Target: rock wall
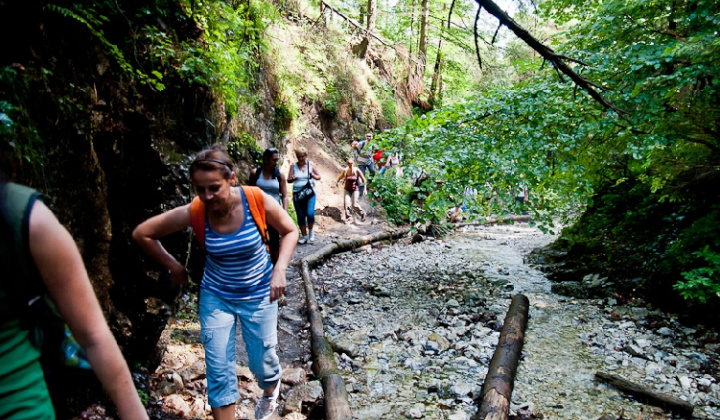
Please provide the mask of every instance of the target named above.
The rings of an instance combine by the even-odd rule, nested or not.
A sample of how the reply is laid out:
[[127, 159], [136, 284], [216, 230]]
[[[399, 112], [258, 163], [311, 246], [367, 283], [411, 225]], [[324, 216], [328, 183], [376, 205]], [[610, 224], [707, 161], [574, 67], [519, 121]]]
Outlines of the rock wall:
[[[303, 126], [299, 131], [277, 124], [273, 75], [261, 66], [253, 87], [258, 98], [253, 106], [241, 107], [237, 115], [228, 115], [223, 105], [203, 86], [195, 85], [176, 74], [166, 74], [162, 92], [143, 82], [123, 68], [105, 41], [125, 48], [127, 60], [142, 68], [142, 43], [124, 19], [107, 23], [107, 32], [95, 34], [80, 19], [40, 2], [5, 2], [0, 13], [0, 32], [8, 42], [1, 60], [0, 96], [15, 108], [1, 108], [2, 115], [15, 118], [0, 130], [0, 167], [6, 179], [30, 185], [44, 193], [46, 202], [75, 238], [111, 328], [131, 365], [138, 362], [154, 368], [164, 350], [157, 344], [167, 320], [172, 316], [179, 290], [171, 286], [165, 273], [153, 262], [146, 258], [129, 238], [134, 227], [151, 216], [189, 201], [192, 193], [187, 177], [187, 167], [194, 153], [217, 141], [234, 146], [233, 155], [238, 160], [240, 180], [245, 180], [258, 151], [272, 145], [287, 151], [300, 144], [310, 146], [313, 159], [332, 172], [339, 170], [340, 157], [347, 155], [351, 138], [376, 126], [346, 112], [328, 115], [319, 102], [301, 98], [301, 112], [294, 123]], [[198, 39], [203, 31], [189, 19], [180, 19], [185, 15], [178, 4], [168, 3], [165, 16], [148, 16], [148, 22], [171, 29], [180, 39]], [[168, 251], [185, 259], [189, 248], [189, 233], [178, 233], [162, 240]], [[142, 11], [142, 5], [123, 4], [122, 14], [135, 16]], [[318, 207], [331, 206], [335, 194], [330, 190]], [[284, 172], [295, 157], [286, 153]], [[126, 46], [132, 41], [134, 52]]]

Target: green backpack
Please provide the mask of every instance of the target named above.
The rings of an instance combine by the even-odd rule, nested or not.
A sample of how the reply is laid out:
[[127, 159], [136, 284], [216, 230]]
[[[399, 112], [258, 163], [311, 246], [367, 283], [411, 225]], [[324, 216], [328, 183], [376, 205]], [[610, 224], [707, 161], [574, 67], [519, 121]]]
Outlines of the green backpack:
[[34, 346], [40, 350], [42, 367], [47, 380], [48, 373], [62, 367], [79, 368], [85, 370], [91, 369], [85, 352], [74, 338], [49, 295], [44, 285], [30, 254], [29, 241], [29, 217], [33, 205], [40, 197], [40, 193], [30, 188], [12, 183], [8, 183], [0, 187], [0, 209], [5, 220], [0, 250], [3, 259], [11, 264], [3, 264], [2, 270], [11, 275], [2, 276], [0, 286], [5, 290], [14, 311], [17, 311], [22, 327], [30, 332], [30, 338]]

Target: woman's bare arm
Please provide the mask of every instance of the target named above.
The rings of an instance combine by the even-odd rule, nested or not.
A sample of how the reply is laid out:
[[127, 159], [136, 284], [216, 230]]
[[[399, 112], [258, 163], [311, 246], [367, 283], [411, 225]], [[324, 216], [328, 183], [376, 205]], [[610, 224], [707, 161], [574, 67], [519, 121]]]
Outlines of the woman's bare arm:
[[314, 166], [312, 166], [311, 169], [311, 177], [316, 180], [321, 180], [321, 176]]
[[343, 169], [336, 181], [336, 185], [338, 183], [345, 177], [347, 169], [345, 169], [347, 168]]
[[287, 180], [284, 174], [280, 174], [279, 184], [281, 200], [283, 209], [287, 212], [288, 208], [288, 203]]
[[190, 205], [188, 204], [173, 209], [161, 214], [155, 216], [138, 225], [132, 233], [132, 237], [144, 252], [170, 272], [171, 281], [176, 284], [182, 284], [187, 282], [187, 272], [183, 264], [179, 262], [176, 258], [167, 252], [158, 239], [184, 229], [190, 225]]
[[147, 413], [140, 400], [128, 367], [118, 346], [107, 324], [91, 284], [81, 256], [73, 239], [69, 233], [59, 222], [51, 211], [42, 202], [36, 202], [30, 214], [29, 231], [30, 252], [51, 297], [79, 343], [85, 350], [95, 373], [110, 397], [117, 407], [120, 417], [125, 420], [148, 419]]

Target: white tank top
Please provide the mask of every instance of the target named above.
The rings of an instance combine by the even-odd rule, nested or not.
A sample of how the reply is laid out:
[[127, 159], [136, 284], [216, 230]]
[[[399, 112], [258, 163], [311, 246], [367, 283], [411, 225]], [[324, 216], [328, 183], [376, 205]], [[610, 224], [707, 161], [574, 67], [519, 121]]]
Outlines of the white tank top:
[[297, 178], [293, 183], [293, 192], [297, 192], [301, 190], [308, 182], [309, 179], [313, 185], [312, 181], [310, 178], [310, 161], [308, 161], [305, 166], [305, 171], [300, 171], [300, 170], [296, 162], [294, 165], [293, 170], [293, 175]]

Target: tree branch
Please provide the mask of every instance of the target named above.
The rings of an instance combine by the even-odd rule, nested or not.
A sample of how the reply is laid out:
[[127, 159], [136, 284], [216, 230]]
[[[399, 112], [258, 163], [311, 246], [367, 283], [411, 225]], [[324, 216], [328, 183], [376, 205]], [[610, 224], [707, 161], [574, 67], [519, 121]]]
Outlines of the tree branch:
[[382, 44], [394, 50], [398, 55], [403, 56], [407, 58], [411, 61], [420, 66], [420, 63], [415, 60], [411, 57], [398, 51], [395, 46], [390, 44], [373, 33], [364, 28], [359, 24], [347, 16], [342, 13], [332, 6], [323, 0], [321, 0], [321, 4], [328, 8], [349, 23], [355, 27], [359, 29], [368, 36], [372, 37]]
[[480, 54], [478, 39], [478, 37], [479, 39], [477, 26], [481, 10], [482, 10], [482, 6], [479, 6], [475, 17], [473, 31], [474, 29], [474, 37], [475, 49], [478, 62], [479, 68], [482, 72], [482, 62]]
[[628, 113], [618, 108], [611, 103], [600, 93], [594, 88], [594, 84], [578, 74], [563, 61], [563, 56], [557, 54], [550, 48], [546, 46], [536, 39], [526, 30], [518, 24], [497, 5], [492, 0], [476, 0], [476, 2], [499, 20], [500, 25], [506, 26], [519, 38], [553, 64], [558, 71], [566, 75], [577, 85], [581, 87], [597, 102], [607, 109], [610, 109], [622, 116]]
[[[496, 39], [500, 29], [501, 29], [502, 25], [502, 23], [501, 21], [497, 28], [495, 32], [491, 41], [491, 45], [494, 45]], [[482, 8], [482, 4], [481, 7], [479, 8]]]

